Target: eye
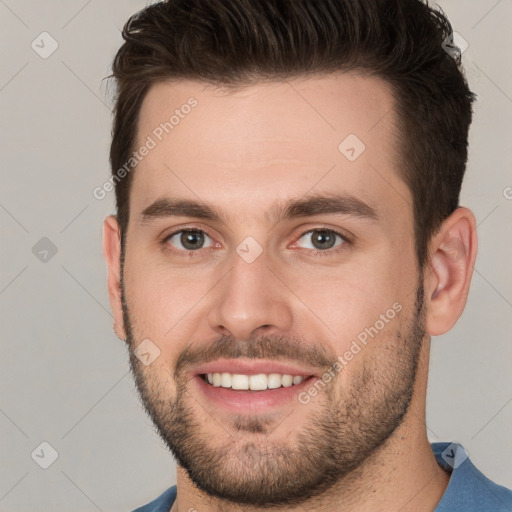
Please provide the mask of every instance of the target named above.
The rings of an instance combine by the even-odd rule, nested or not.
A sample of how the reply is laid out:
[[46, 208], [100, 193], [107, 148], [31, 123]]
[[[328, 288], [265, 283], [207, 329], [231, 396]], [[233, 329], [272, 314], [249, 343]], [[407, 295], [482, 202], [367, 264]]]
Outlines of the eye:
[[299, 239], [299, 241], [303, 239], [308, 239], [311, 241], [303, 248], [312, 249], [316, 252], [323, 252], [348, 242], [347, 238], [340, 233], [329, 229], [314, 229], [316, 230], [311, 230], [303, 234]]
[[[212, 240], [204, 231], [197, 229], [185, 229], [171, 234], [165, 238], [164, 242], [171, 245], [178, 250], [194, 251], [212, 246]], [[205, 246], [205, 238], [210, 239], [210, 245]]]

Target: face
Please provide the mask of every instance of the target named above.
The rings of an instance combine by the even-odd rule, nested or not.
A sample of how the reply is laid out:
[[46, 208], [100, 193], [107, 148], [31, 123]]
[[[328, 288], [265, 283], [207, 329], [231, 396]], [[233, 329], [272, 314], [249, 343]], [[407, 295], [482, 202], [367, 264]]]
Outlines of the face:
[[[385, 82], [351, 73], [279, 83], [260, 84], [229, 93], [191, 81], [155, 85], [150, 89], [141, 108], [137, 148], [151, 140], [155, 143], [134, 170], [122, 279], [124, 326], [130, 348], [130, 364], [144, 405], [162, 437], [193, 482], [207, 493], [233, 502], [260, 505], [299, 503], [324, 491], [369, 461], [401, 423], [413, 396], [417, 365], [424, 335], [423, 289], [415, 258], [411, 193], [399, 176], [392, 95]], [[164, 124], [176, 112], [172, 128]]]

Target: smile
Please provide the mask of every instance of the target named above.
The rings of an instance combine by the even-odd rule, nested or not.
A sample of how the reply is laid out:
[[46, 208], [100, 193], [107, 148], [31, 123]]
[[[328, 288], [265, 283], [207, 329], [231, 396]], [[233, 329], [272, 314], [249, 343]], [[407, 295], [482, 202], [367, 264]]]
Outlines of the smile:
[[273, 373], [267, 374], [263, 373], [252, 375], [241, 374], [221, 373], [216, 372], [201, 375], [203, 379], [214, 387], [230, 388], [234, 390], [245, 390], [258, 391], [270, 389], [276, 389], [282, 387], [288, 387], [297, 385], [304, 381], [305, 377], [296, 375]]

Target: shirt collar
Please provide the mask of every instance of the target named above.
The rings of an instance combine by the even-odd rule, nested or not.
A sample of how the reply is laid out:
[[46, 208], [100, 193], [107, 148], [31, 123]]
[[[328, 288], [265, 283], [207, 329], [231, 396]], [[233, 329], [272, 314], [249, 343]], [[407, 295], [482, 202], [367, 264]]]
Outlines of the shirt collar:
[[503, 487], [496, 484], [490, 480], [473, 465], [462, 445], [455, 442], [438, 442], [430, 444], [439, 466], [451, 473], [448, 485], [434, 512], [452, 512], [456, 511], [473, 512], [479, 512], [483, 510], [503, 511], [509, 511], [510, 491]]

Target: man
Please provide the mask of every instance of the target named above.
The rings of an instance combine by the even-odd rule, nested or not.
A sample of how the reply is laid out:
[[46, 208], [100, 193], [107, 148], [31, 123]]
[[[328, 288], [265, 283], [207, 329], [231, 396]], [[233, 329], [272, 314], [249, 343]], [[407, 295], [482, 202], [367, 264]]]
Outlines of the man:
[[429, 443], [424, 422], [430, 336], [446, 333], [460, 317], [467, 299], [477, 248], [475, 216], [458, 202], [467, 156], [467, 138], [473, 98], [461, 71], [459, 54], [446, 50], [452, 30], [444, 16], [418, 0], [171, 0], [148, 6], [128, 20], [113, 68], [117, 89], [111, 158], [112, 182], [116, 186], [117, 215], [104, 220], [104, 251], [108, 266], [108, 286], [117, 335], [128, 343], [131, 367], [144, 406], [177, 461], [177, 484], [139, 511], [455, 511], [512, 511], [512, 492], [490, 481], [472, 465], [462, 446], [455, 443]]

